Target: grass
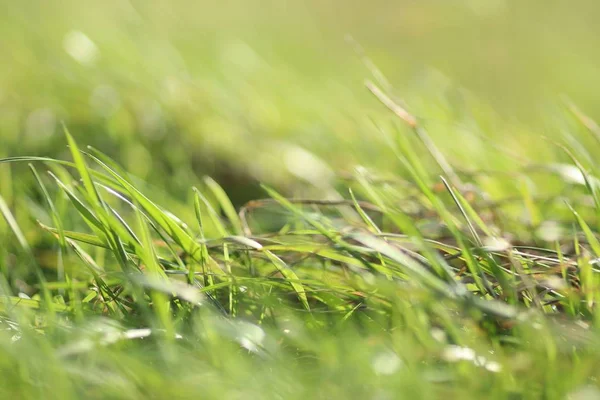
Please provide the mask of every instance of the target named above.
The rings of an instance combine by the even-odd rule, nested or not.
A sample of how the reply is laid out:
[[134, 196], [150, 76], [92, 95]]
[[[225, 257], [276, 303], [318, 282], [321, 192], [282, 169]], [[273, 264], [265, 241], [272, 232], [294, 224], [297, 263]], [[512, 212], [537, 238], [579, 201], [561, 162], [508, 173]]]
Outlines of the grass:
[[[2, 396], [25, 398], [188, 398], [196, 395], [211, 398], [394, 397], [400, 394], [424, 398], [449, 396], [459, 398], [560, 398], [597, 393], [593, 385], [598, 376], [598, 278], [595, 261], [600, 252], [594, 170], [582, 166], [589, 155], [581, 148], [564, 148], [574, 164], [552, 164], [511, 173], [520, 193], [514, 198], [495, 199], [481, 187], [507, 184], [504, 173], [469, 174], [454, 170], [417, 119], [370, 83], [371, 90], [401, 119], [388, 143], [406, 175], [383, 180], [364, 168], [331, 183], [329, 199], [289, 198], [264, 185], [266, 198], [252, 201], [237, 211], [217, 182], [207, 177], [200, 189], [193, 189], [193, 204], [182, 219], [152, 200], [118, 164], [93, 148], [82, 150], [65, 128], [72, 161], [38, 157], [4, 158], [1, 163], [14, 166], [28, 162], [38, 185], [25, 196], [31, 216], [40, 219], [38, 230], [47, 232], [33, 248], [5, 200], [0, 205], [11, 238], [3, 249], [1, 344]], [[557, 179], [566, 192], [534, 199], [535, 184]], [[429, 173], [426, 157], [439, 165], [441, 177]], [[576, 183], [564, 181], [567, 173]]]
[[[28, 7], [6, 6], [8, 18], [0, 27], [13, 63], [0, 66], [0, 276], [0, 398], [111, 398], [438, 398], [585, 399], [599, 397], [600, 324], [600, 208], [597, 124], [569, 99], [547, 106], [535, 128], [499, 115], [493, 106], [436, 73], [420, 75], [398, 90], [382, 72], [357, 43], [350, 41], [345, 53], [331, 44], [329, 31], [309, 30], [311, 19], [294, 8], [299, 20], [283, 33], [274, 26], [286, 21], [279, 12], [248, 18], [239, 6], [225, 13], [196, 6], [170, 14], [154, 3], [127, 11], [113, 2], [93, 12], [75, 5], [67, 10], [38, 4], [51, 18], [25, 30], [23, 43], [12, 39], [19, 19], [34, 12]], [[281, 33], [281, 42], [236, 41], [218, 32], [241, 36], [248, 21], [264, 21], [254, 34]], [[425, 16], [435, 1], [423, 7], [407, 7], [407, 32], [437, 28]], [[87, 56], [69, 50], [68, 40], [81, 41], [87, 32], [93, 51]], [[459, 10], [442, 8], [450, 24], [462, 21]], [[412, 69], [393, 59], [381, 69]], [[369, 10], [339, 10], [340, 25], [353, 13]], [[375, 36], [393, 27], [368, 23]], [[416, 55], [421, 43], [406, 44], [406, 55]], [[568, 71], [586, 70], [570, 58]], [[297, 55], [275, 50], [293, 44]], [[572, 73], [574, 80], [588, 83], [585, 74]], [[188, 40], [201, 34], [210, 35], [196, 44]], [[538, 31], [516, 22], [517, 31]], [[584, 110], [594, 110], [598, 103], [588, 100]], [[120, 29], [108, 28], [107, 21], [116, 19]], [[543, 78], [551, 80], [555, 71], [544, 70]], [[329, 59], [318, 52], [332, 48]], [[16, 68], [36, 63], [36, 69]]]

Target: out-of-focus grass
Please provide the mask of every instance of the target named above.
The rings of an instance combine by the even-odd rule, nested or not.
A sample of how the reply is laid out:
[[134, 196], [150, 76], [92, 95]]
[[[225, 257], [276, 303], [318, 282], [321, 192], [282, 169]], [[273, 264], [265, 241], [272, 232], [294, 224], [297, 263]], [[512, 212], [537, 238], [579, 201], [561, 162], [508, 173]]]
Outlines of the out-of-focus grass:
[[[34, 2], [2, 4], [0, 43], [6, 59], [0, 66], [0, 211], [6, 223], [0, 224], [0, 396], [4, 398], [309, 398], [313, 397], [416, 398], [593, 398], [598, 396], [598, 227], [598, 128], [588, 116], [600, 110], [594, 98], [595, 44], [594, 3], [493, 2], [327, 2], [185, 3], [109, 1], [98, 4]], [[63, 135], [62, 120], [73, 136]]]
[[[470, 167], [482, 165], [461, 159], [462, 143], [473, 142], [470, 135], [479, 134], [506, 142], [517, 139], [522, 146], [531, 146], [522, 136], [538, 138], [502, 120], [488, 121], [487, 112], [474, 110], [463, 88], [470, 89], [496, 112], [509, 117], [516, 116], [536, 131], [557, 125], [547, 116], [557, 111], [539, 107], [565, 93], [592, 115], [597, 111], [594, 95], [596, 25], [586, 19], [594, 15], [595, 2], [579, 2], [576, 8], [569, 5], [495, 0], [484, 5], [475, 2], [380, 2], [376, 4], [304, 2], [300, 3], [260, 2], [253, 4], [233, 1], [226, 4], [110, 1], [94, 6], [67, 1], [59, 5], [44, 1], [3, 5], [0, 44], [6, 57], [0, 68], [1, 140], [5, 155], [19, 153], [55, 155], [64, 150], [57, 139], [59, 122], [64, 121], [86, 142], [116, 157], [134, 175], [158, 183], [170, 175], [169, 190], [183, 196], [189, 181], [206, 172], [224, 183], [237, 204], [257, 194], [256, 180], [289, 185], [290, 166], [304, 156], [292, 144], [308, 149], [338, 168], [367, 162], [381, 168], [389, 164], [381, 155], [381, 141], [367, 118], [379, 114], [380, 109], [361, 86], [367, 72], [345, 38], [350, 33], [398, 88], [398, 92], [428, 124], [447, 150]], [[487, 115], [475, 125], [469, 117], [473, 112]]]

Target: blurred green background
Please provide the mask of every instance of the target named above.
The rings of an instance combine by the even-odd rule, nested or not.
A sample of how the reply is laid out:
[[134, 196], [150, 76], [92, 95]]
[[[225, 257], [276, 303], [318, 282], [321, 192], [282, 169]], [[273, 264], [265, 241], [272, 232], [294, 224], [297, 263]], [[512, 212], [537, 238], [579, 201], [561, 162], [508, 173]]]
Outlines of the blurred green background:
[[[31, 155], [65, 156], [66, 148], [60, 126], [62, 120], [82, 144], [90, 144], [116, 158], [129, 172], [183, 199], [189, 194], [188, 187], [206, 173], [224, 185], [237, 205], [260, 194], [257, 181], [269, 182], [290, 191], [305, 180], [311, 187], [328, 178], [328, 166], [337, 172], [359, 164], [390, 170], [385, 141], [369, 121], [371, 117], [393, 118], [364, 88], [363, 81], [371, 75], [346, 37], [352, 36], [392, 83], [413, 112], [424, 121], [440, 145], [458, 167], [483, 168], [491, 161], [480, 150], [483, 142], [468, 140], [476, 134], [515, 150], [532, 145], [540, 146], [536, 156], [545, 157], [537, 135], [557, 127], [548, 112], [565, 95], [592, 116], [600, 114], [597, 73], [600, 64], [598, 2], [485, 0], [437, 1], [226, 1], [220, 2], [107, 0], [102, 2], [56, 1], [3, 2], [0, 17], [0, 156]], [[473, 159], [464, 160], [465, 145], [473, 147]], [[477, 122], [456, 119], [466, 111]], [[485, 108], [483, 120], [475, 114]]]

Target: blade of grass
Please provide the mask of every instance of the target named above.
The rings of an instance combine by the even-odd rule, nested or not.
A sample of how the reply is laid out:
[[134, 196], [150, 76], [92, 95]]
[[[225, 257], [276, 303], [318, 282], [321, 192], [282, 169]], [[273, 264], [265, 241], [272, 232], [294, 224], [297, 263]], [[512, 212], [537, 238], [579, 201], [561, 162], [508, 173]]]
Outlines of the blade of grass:
[[298, 298], [303, 306], [307, 311], [310, 311], [310, 308], [306, 294], [305, 288], [296, 274], [284, 261], [268, 250], [263, 250], [264, 253], [269, 259], [290, 285], [296, 293]]
[[600, 198], [597, 192], [597, 187], [592, 182], [587, 172], [583, 166], [570, 150], [564, 146], [560, 144], [555, 144], [558, 146], [565, 152], [577, 167], [581, 173], [584, 179], [586, 188], [592, 197], [594, 202], [595, 207], [598, 220], [598, 227], [600, 227]]
[[353, 193], [352, 189], [348, 189], [352, 200], [354, 204], [354, 207], [361, 218], [367, 226], [369, 230], [373, 233], [381, 234], [382, 233], [380, 229], [366, 213], [359, 204], [355, 197], [354, 193]]
[[462, 187], [462, 182], [444, 156], [431, 139], [426, 131], [417, 121], [417, 119], [402, 107], [395, 102], [373, 83], [369, 81], [366, 81], [365, 85], [370, 92], [384, 105], [410, 127], [428, 150], [445, 175], [449, 177], [455, 186]]
[[204, 177], [204, 182], [208, 187], [216, 198], [221, 208], [227, 217], [231, 224], [235, 233], [238, 235], [244, 235], [243, 229], [238, 215], [234, 207], [229, 198], [221, 186], [215, 181], [209, 177]]
[[0, 198], [0, 212], [11, 229], [17, 240], [29, 259], [32, 268], [35, 272], [39, 280], [42, 284], [41, 288], [45, 304], [52, 320], [54, 318], [56, 310], [55, 303], [52, 299], [52, 296], [49, 290], [43, 285], [46, 281], [33, 253], [22, 231], [14, 217], [10, 209], [1, 195]]
[[99, 207], [102, 203], [88, 169], [82, 154], [77, 145], [77, 144], [65, 125], [63, 125], [63, 129], [76, 167], [82, 179], [85, 188], [92, 203], [92, 207], [95, 209]]

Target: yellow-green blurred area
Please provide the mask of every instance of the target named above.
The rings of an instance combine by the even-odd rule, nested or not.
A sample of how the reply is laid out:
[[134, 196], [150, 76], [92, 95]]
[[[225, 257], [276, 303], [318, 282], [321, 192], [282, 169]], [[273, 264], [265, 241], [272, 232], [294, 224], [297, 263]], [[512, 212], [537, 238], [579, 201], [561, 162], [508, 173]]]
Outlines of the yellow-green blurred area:
[[182, 197], [201, 174], [212, 175], [227, 188], [236, 203], [257, 196], [256, 182], [261, 181], [292, 189], [297, 181], [314, 186], [332, 174], [361, 165], [391, 171], [396, 167], [385, 137], [371, 120], [390, 131], [394, 116], [364, 89], [364, 79], [375, 79], [360, 57], [359, 45], [395, 88], [395, 93], [417, 115], [455, 166], [470, 169], [511, 166], [515, 159], [542, 160], [555, 150], [539, 137], [562, 129], [559, 103], [567, 97], [592, 117], [600, 114], [600, 104], [597, 100], [600, 26], [596, 21], [600, 7], [596, 1], [427, 0], [411, 1], [144, 1], [108, 0], [100, 2], [39, 0], [26, 2], [2, 1], [0, 17], [0, 155], [66, 155], [61, 120], [82, 144], [89, 144], [116, 158], [130, 173]]

